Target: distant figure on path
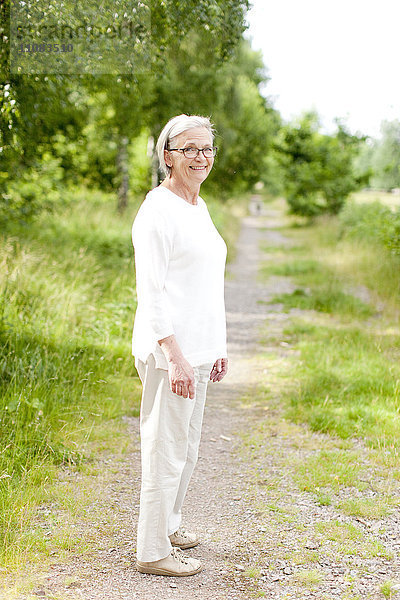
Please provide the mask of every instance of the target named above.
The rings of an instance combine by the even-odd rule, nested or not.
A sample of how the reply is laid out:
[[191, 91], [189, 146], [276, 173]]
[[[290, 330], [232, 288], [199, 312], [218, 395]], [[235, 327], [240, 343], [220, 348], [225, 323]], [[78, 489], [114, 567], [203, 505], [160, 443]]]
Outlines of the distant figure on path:
[[200, 540], [181, 526], [181, 511], [192, 473], [197, 462], [207, 385], [209, 380], [219, 382], [227, 372], [226, 328], [224, 298], [224, 274], [226, 258], [226, 245], [214, 226], [204, 201], [199, 195], [200, 187], [212, 169], [216, 152], [212, 125], [206, 117], [179, 115], [168, 122], [161, 133], [157, 145], [158, 159], [166, 177], [160, 185], [149, 192], [140, 208], [133, 224], [132, 239], [135, 252], [136, 279], [138, 303], [133, 331], [132, 348], [136, 367], [143, 385], [140, 420], [142, 477], [137, 543], [137, 569], [143, 573], [176, 576], [194, 575], [201, 570], [201, 561], [186, 557], [182, 550], [196, 546]]

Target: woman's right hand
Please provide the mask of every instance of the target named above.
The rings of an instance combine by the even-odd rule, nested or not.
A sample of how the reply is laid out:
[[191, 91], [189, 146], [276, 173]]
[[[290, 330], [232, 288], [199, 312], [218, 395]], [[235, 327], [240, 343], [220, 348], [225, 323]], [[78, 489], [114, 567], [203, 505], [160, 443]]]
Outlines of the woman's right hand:
[[169, 362], [169, 367], [168, 369], [170, 386], [173, 393], [174, 393], [185, 398], [189, 397], [192, 400], [195, 396], [195, 386], [194, 371], [192, 367], [186, 359], [183, 356], [180, 360]]
[[175, 336], [173, 334], [162, 339], [158, 340], [158, 342], [165, 356], [168, 363], [169, 382], [172, 392], [185, 398], [193, 399], [195, 395], [195, 386], [194, 371], [192, 367], [185, 358], [176, 340]]

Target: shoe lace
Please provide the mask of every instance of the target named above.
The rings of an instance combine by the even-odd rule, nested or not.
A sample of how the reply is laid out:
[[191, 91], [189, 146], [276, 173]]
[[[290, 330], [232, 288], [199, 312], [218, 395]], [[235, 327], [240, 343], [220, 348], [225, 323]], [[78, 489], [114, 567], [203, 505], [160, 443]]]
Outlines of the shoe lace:
[[174, 547], [171, 552], [171, 556], [178, 561], [183, 564], [189, 564], [187, 557], [184, 554], [180, 548]]
[[175, 533], [175, 535], [185, 538], [188, 538], [188, 536], [185, 528], [184, 527], [180, 527]]

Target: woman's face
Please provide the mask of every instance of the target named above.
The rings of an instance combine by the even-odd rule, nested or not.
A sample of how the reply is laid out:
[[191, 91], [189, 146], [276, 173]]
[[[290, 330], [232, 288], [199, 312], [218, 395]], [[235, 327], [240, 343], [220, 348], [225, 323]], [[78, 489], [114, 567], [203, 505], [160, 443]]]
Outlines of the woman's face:
[[[214, 158], [206, 158], [201, 151], [196, 158], [187, 159], [182, 152], [169, 152], [165, 150], [165, 160], [167, 165], [172, 167], [171, 178], [177, 182], [186, 185], [193, 183], [199, 185], [206, 179], [213, 166]], [[170, 146], [178, 149], [192, 147], [202, 149], [213, 146], [213, 142], [211, 134], [206, 128], [201, 127], [197, 127], [186, 131], [180, 135], [176, 137], [174, 143]]]

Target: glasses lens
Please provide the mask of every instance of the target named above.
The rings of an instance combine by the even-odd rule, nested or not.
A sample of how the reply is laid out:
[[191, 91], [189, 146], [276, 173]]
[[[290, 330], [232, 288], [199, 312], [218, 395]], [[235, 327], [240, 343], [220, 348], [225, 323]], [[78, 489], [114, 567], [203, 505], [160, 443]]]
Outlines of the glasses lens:
[[208, 148], [205, 148], [203, 152], [205, 157], [210, 158], [216, 155], [216, 149], [211, 147]]
[[194, 158], [198, 155], [198, 151], [197, 149], [192, 147], [188, 147], [183, 150], [184, 153], [187, 158]]

